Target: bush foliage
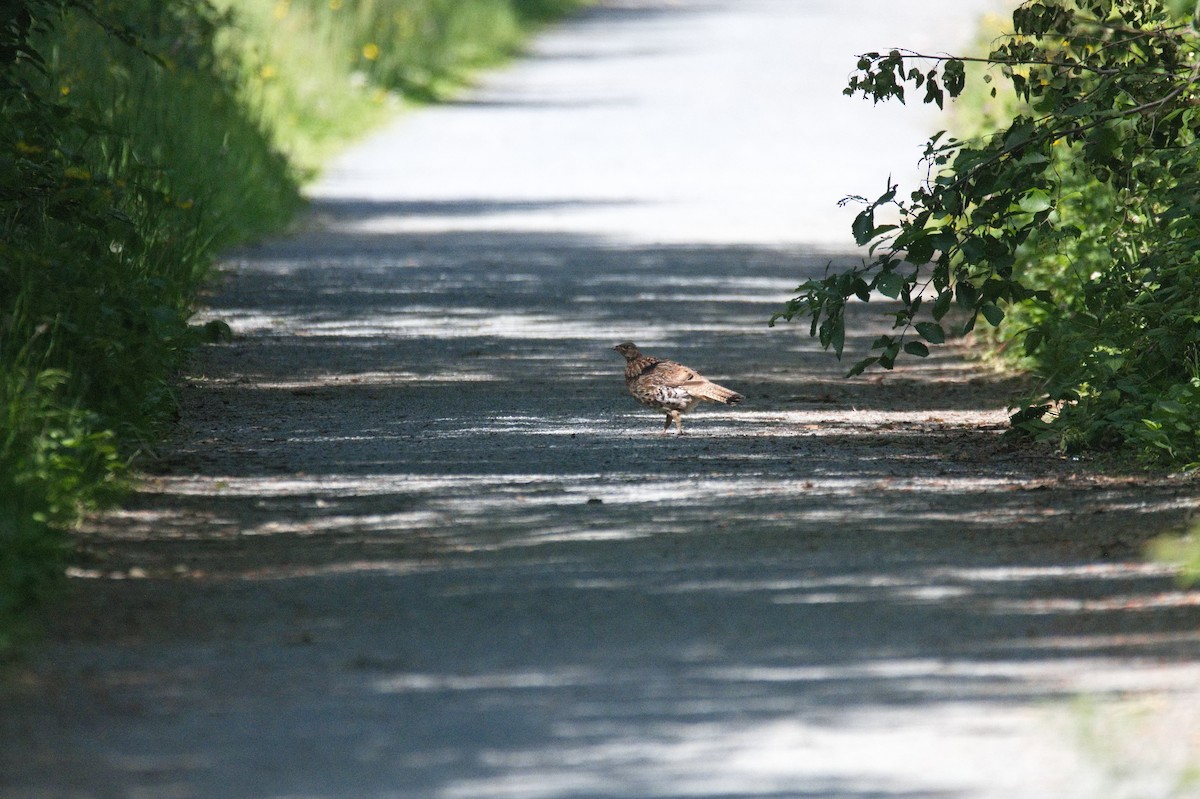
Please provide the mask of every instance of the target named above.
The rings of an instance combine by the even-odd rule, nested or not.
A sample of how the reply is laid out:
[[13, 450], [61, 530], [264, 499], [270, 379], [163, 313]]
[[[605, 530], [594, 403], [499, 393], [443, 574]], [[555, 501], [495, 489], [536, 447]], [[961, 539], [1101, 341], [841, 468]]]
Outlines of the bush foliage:
[[[892, 184], [857, 215], [852, 231], [859, 245], [869, 245], [870, 263], [805, 283], [776, 318], [810, 317], [812, 333], [841, 356], [846, 302], [879, 294], [898, 301], [893, 332], [874, 341], [875, 352], [852, 366], [851, 375], [872, 367], [892, 368], [902, 353], [921, 358], [949, 336], [970, 332], [981, 317], [997, 330], [1007, 356], [1019, 360], [1037, 378], [1038, 392], [1013, 419], [1019, 430], [1058, 441], [1064, 448], [1121, 448], [1151, 462], [1192, 468], [1200, 462], [1200, 111], [1200, 38], [1191, 12], [1154, 0], [1027, 0], [1012, 15], [1012, 32], [999, 38], [987, 58], [935, 57], [904, 51], [863, 54], [845, 93], [903, 101], [913, 90], [928, 104], [959, 96], [970, 79], [985, 82], [987, 96], [1007, 92], [1009, 115], [993, 128], [968, 139], [936, 134], [924, 149], [930, 178], [906, 195]], [[897, 224], [876, 223], [883, 210], [895, 213]], [[977, 76], [968, 63], [981, 62], [990, 68]]]

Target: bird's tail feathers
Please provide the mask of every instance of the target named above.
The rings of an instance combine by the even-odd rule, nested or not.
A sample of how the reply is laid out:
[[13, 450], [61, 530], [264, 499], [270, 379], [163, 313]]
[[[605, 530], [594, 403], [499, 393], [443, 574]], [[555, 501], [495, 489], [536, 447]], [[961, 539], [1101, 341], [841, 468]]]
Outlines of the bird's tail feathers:
[[709, 381], [707, 381], [695, 386], [688, 386], [688, 390], [695, 396], [705, 400], [730, 405], [735, 405], [744, 400], [744, 395]]

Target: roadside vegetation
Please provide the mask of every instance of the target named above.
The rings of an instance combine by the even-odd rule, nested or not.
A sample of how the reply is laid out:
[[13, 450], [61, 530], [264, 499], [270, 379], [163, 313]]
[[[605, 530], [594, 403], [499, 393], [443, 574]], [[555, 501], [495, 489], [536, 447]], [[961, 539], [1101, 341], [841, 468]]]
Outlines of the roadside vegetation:
[[855, 238], [870, 254], [861, 266], [804, 283], [775, 319], [808, 318], [813, 336], [842, 356], [846, 302], [881, 296], [899, 303], [893, 333], [879, 337], [849, 373], [892, 368], [902, 356], [925, 357], [933, 347], [982, 327], [996, 357], [1032, 375], [1036, 393], [1015, 400], [1014, 430], [1071, 451], [1103, 452], [1158, 468], [1193, 470], [1200, 466], [1200, 109], [1200, 36], [1194, 0], [1027, 0], [1012, 14], [1011, 27], [990, 36], [991, 50], [983, 57], [929, 55], [898, 50], [863, 54], [845, 92], [881, 101], [917, 98], [941, 107], [948, 98], [959, 97], [959, 131], [934, 135], [924, 152], [929, 178], [919, 187], [886, 186], [877, 199], [856, 198], [864, 207], [852, 226]]
[[310, 177], [328, 156], [390, 114], [401, 98], [406, 102], [437, 102], [457, 92], [479, 70], [516, 54], [532, 28], [587, 4], [588, 0], [212, 0], [228, 18], [219, 43], [235, 62], [242, 102], [262, 115], [273, 143]]
[[195, 345], [229, 334], [219, 321], [200, 327], [189, 324], [221, 249], [283, 229], [302, 207], [300, 187], [333, 151], [378, 124], [405, 99], [434, 102], [463, 85], [474, 71], [514, 53], [532, 26], [582, 4], [581, 0], [9, 0], [0, 6], [0, 652], [10, 643], [22, 613], [60, 587], [72, 527], [83, 514], [117, 501], [132, 463], [164, 434], [175, 411], [173, 380]]

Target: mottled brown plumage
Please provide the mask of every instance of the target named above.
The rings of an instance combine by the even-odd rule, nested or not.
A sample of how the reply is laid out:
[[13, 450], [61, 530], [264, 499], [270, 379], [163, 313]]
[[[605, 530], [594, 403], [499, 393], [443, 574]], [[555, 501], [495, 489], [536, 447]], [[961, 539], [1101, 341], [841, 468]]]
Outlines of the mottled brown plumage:
[[745, 399], [743, 395], [712, 382], [694, 370], [675, 362], [645, 355], [630, 341], [612, 347], [626, 359], [625, 374], [626, 386], [632, 396], [641, 404], [664, 412], [667, 417], [663, 432], [667, 432], [673, 421], [679, 434], [683, 434], [681, 416], [699, 402], [706, 401], [734, 405]]

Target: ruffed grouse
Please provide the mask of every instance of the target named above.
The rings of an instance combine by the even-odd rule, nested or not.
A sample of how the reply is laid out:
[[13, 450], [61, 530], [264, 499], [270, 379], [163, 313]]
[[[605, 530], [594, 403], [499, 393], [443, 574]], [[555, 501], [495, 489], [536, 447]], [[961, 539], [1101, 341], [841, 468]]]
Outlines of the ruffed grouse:
[[666, 433], [673, 421], [679, 434], [683, 435], [681, 415], [702, 400], [734, 405], [745, 399], [743, 395], [714, 383], [692, 369], [675, 362], [645, 355], [630, 341], [612, 347], [626, 359], [625, 382], [630, 393], [640, 404], [663, 411], [668, 416], [662, 432]]

